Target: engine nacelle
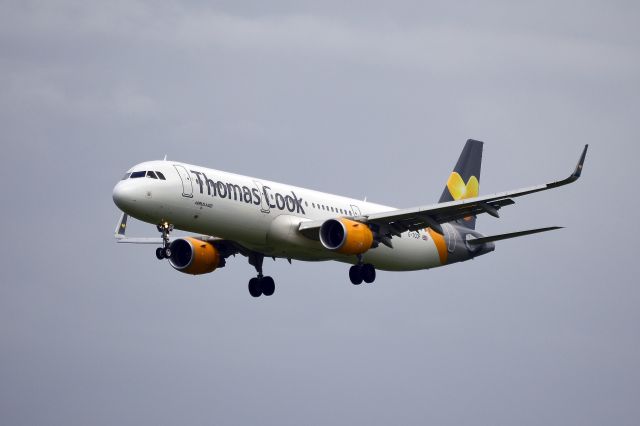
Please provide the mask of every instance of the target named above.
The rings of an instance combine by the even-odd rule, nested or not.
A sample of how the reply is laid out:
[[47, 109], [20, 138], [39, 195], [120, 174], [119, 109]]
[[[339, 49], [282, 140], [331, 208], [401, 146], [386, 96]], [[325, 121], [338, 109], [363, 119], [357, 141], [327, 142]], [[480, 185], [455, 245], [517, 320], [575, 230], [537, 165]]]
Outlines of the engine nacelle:
[[322, 245], [328, 249], [339, 253], [351, 255], [356, 255], [364, 253], [372, 247], [374, 239], [373, 234], [369, 227], [362, 223], [343, 218], [329, 219], [322, 224], [319, 235]]
[[220, 264], [220, 254], [213, 244], [190, 237], [186, 237], [173, 240], [169, 247], [171, 251], [169, 262], [173, 268], [184, 273], [196, 275], [208, 273], [214, 271]]

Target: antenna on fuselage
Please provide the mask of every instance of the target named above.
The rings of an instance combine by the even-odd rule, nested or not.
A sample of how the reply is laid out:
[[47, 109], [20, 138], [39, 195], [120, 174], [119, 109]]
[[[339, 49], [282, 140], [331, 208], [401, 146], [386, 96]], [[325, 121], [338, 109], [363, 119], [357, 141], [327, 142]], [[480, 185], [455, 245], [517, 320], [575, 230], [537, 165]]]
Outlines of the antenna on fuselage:
[[167, 161], [167, 154], [165, 154], [163, 161]]

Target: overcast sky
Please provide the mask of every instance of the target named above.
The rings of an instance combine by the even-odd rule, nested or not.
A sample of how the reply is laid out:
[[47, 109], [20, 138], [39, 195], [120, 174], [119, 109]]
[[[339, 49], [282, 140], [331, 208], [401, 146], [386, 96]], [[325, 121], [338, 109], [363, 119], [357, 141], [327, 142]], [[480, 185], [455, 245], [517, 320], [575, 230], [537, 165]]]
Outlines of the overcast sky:
[[[640, 58], [639, 3], [630, 1], [443, 2], [413, 1], [273, 1], [172, 2], [0, 1], [0, 121], [3, 243], [0, 247], [0, 423], [10, 425], [301, 425], [341, 424], [468, 425], [636, 425], [640, 423], [640, 292], [637, 279]], [[351, 286], [345, 264], [265, 261], [265, 271], [277, 280], [274, 297], [250, 298], [246, 282], [255, 273], [242, 256], [230, 259], [226, 268], [201, 277], [183, 275], [155, 259], [152, 247], [115, 245], [113, 232], [119, 213], [111, 198], [112, 188], [126, 169], [139, 162], [163, 157], [403, 207], [435, 202], [467, 137], [486, 141], [480, 193], [492, 193], [564, 177], [572, 171], [584, 143], [591, 144], [582, 179], [575, 185], [527, 197], [501, 211], [502, 219], [480, 216], [477, 229], [488, 234], [552, 225], [567, 226], [564, 230], [497, 243], [496, 252], [476, 260], [429, 271], [401, 273], [380, 272], [374, 285]], [[139, 236], [156, 236], [155, 227], [137, 222], [128, 231]]]

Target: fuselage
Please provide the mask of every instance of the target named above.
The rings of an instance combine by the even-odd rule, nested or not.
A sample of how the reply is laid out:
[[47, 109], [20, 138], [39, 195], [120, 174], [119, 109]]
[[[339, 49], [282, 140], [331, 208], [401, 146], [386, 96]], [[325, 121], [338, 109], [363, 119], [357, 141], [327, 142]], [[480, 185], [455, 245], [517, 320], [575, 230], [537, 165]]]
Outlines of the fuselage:
[[[117, 206], [126, 213], [140, 220], [154, 224], [169, 222], [179, 230], [230, 240], [265, 256], [310, 261], [334, 260], [355, 264], [358, 258], [329, 251], [319, 241], [308, 238], [298, 231], [301, 221], [320, 221], [340, 217], [352, 218], [365, 217], [370, 214], [395, 210], [391, 207], [289, 185], [173, 161], [150, 161], [133, 166], [114, 188], [113, 199]], [[363, 254], [364, 261], [382, 270], [420, 270], [466, 260], [493, 250], [493, 243], [480, 246], [472, 246], [466, 243], [469, 238], [482, 236], [479, 232], [451, 223], [444, 223], [444, 236], [429, 229], [406, 232], [393, 239], [393, 249], [381, 244]]]

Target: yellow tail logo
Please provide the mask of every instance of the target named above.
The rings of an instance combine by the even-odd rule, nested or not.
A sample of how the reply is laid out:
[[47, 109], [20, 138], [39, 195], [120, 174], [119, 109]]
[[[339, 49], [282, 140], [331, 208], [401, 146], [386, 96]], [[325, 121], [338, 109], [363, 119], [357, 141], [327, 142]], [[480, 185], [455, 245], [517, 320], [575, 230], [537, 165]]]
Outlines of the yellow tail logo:
[[477, 197], [479, 192], [479, 181], [475, 176], [471, 176], [466, 184], [460, 175], [456, 172], [452, 172], [447, 182], [447, 187], [450, 193], [454, 200], [468, 199], [469, 198]]

